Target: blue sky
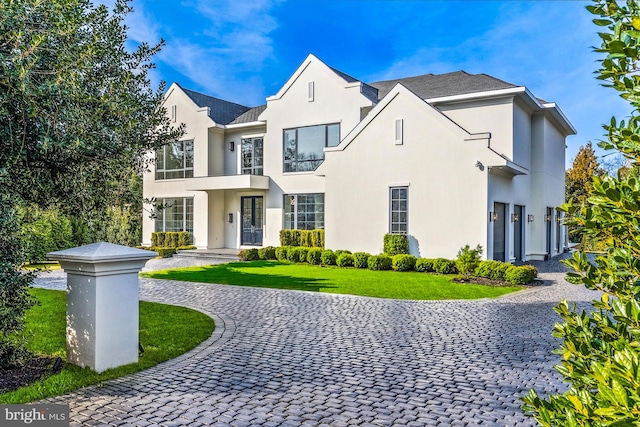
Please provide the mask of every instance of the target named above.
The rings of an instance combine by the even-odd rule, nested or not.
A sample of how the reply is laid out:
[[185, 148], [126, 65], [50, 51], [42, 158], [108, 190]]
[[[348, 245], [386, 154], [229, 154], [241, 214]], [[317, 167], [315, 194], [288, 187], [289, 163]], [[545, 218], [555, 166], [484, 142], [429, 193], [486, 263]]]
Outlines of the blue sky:
[[593, 74], [599, 54], [593, 53], [591, 47], [599, 45], [598, 28], [591, 21], [592, 17], [585, 9], [587, 1], [510, 1], [290, 0], [135, 0], [131, 3], [135, 10], [128, 18], [129, 37], [136, 42], [166, 40], [166, 46], [156, 59], [157, 68], [152, 76], [156, 84], [161, 79], [170, 83], [175, 81], [187, 88], [249, 106], [264, 105], [266, 97], [275, 94], [310, 52], [329, 65], [366, 82], [431, 73], [435, 74], [461, 70], [471, 73], [485, 73], [517, 85], [527, 86], [535, 96], [558, 104], [579, 133], [567, 139], [567, 163], [569, 167], [580, 146], [604, 138], [602, 126], [613, 116], [620, 118], [629, 115], [630, 109], [614, 90], [601, 87]]

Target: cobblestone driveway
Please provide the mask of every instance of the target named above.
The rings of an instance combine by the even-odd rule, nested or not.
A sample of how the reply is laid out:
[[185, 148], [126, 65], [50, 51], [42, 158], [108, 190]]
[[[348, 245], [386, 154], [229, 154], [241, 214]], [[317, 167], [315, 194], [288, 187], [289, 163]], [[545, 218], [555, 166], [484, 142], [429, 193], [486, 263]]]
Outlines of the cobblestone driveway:
[[[504, 426], [532, 426], [536, 424], [521, 414], [519, 398], [531, 387], [546, 393], [564, 389], [552, 367], [559, 360], [551, 352], [557, 346], [550, 334], [553, 323], [559, 319], [551, 309], [562, 298], [580, 302], [591, 300], [595, 294], [561, 280], [562, 274], [547, 273], [540, 275], [550, 284], [495, 300], [418, 302], [153, 280], [141, 280], [142, 299], [188, 306], [205, 312], [215, 319], [217, 328], [213, 336], [189, 354], [140, 373], [48, 401], [71, 404], [72, 425], [98, 425], [331, 426], [359, 425], [366, 426], [456, 426], [479, 425]], [[56, 282], [52, 277], [39, 285]]]

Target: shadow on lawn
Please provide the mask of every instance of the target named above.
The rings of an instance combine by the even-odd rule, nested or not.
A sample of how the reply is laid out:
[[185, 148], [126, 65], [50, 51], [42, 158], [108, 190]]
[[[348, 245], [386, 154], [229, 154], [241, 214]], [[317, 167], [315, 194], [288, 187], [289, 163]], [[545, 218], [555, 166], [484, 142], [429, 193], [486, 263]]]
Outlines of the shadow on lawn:
[[231, 285], [292, 290], [300, 290], [318, 292], [322, 289], [338, 288], [325, 279], [307, 278], [273, 274], [257, 274], [240, 271], [235, 268], [252, 269], [264, 269], [286, 264], [286, 263], [267, 261], [255, 261], [250, 263], [235, 262], [231, 263], [205, 266], [186, 269], [178, 269], [146, 273], [144, 277], [159, 279]]

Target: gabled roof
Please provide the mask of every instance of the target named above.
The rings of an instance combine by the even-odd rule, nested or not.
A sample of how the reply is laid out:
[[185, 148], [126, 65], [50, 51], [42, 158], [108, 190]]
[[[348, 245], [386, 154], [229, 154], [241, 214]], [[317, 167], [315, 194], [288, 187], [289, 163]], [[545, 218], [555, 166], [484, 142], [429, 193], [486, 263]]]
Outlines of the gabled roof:
[[459, 71], [443, 74], [428, 74], [412, 77], [383, 81], [372, 83], [370, 85], [378, 89], [380, 100], [398, 83], [400, 83], [423, 99], [427, 99], [471, 93], [515, 88], [519, 86], [504, 81], [485, 74], [470, 74], [464, 71]]
[[209, 117], [215, 122], [219, 124], [226, 125], [230, 123], [250, 109], [248, 107], [190, 90], [181, 87], [184, 93], [197, 105], [202, 108], [207, 106], [209, 109]]
[[267, 105], [266, 104], [260, 106], [251, 108], [241, 115], [236, 118], [231, 122], [229, 124], [233, 125], [254, 122], [259, 121], [259, 115], [266, 109]]
[[328, 66], [335, 73], [349, 83], [353, 83], [358, 82], [361, 84], [361, 93], [366, 97], [373, 102], [377, 102], [379, 98], [378, 89], [357, 79], [343, 72], [332, 67]]

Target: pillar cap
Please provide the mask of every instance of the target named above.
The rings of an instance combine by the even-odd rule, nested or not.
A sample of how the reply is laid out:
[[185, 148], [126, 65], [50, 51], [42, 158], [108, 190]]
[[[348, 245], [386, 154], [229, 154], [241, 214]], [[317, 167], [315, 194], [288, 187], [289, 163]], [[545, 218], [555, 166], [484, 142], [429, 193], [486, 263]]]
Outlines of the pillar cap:
[[156, 257], [159, 253], [152, 251], [144, 250], [121, 245], [104, 242], [99, 242], [91, 244], [55, 252], [51, 252], [46, 255], [48, 259], [60, 261], [81, 261], [98, 263], [103, 262], [123, 261], [146, 260]]

